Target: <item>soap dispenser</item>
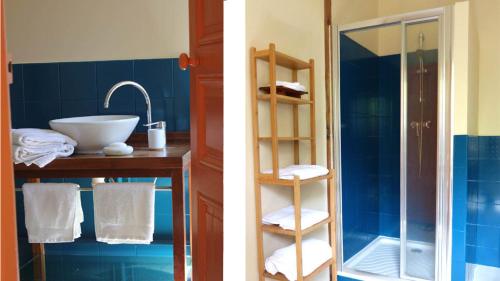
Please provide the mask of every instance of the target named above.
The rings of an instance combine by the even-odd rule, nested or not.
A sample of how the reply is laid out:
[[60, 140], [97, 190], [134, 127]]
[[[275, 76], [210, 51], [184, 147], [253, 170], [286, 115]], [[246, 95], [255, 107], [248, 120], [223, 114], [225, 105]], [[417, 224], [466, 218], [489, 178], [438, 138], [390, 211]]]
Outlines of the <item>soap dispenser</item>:
[[165, 148], [166, 144], [166, 136], [165, 132], [166, 122], [164, 121], [160, 121], [149, 124], [150, 125], [155, 127], [153, 128], [148, 129], [148, 145], [149, 149], [158, 150]]

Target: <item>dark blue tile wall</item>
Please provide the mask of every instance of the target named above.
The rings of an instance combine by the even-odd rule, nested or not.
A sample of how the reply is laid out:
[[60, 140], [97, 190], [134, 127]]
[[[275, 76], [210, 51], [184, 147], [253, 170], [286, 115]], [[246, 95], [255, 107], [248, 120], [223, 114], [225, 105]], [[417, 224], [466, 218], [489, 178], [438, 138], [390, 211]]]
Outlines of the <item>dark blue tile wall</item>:
[[379, 77], [379, 81], [378, 90], [379, 94], [377, 102], [379, 131], [378, 163], [379, 211], [379, 234], [386, 236], [398, 238], [400, 234], [400, 154], [399, 146], [400, 142], [400, 55], [391, 55], [387, 56], [379, 57], [378, 67]]
[[16, 128], [27, 127], [48, 128], [48, 121], [52, 119], [76, 116], [107, 114], [134, 114], [142, 117], [136, 130], [142, 132], [146, 130], [142, 125], [146, 123], [146, 105], [142, 94], [132, 87], [125, 87], [118, 90], [111, 99], [109, 109], [104, 109], [103, 104], [105, 95], [111, 86], [120, 81], [131, 80], [138, 82], [147, 90], [152, 102], [152, 111], [153, 121], [163, 120], [167, 122], [167, 131], [189, 131], [189, 72], [179, 70], [177, 59], [147, 59], [139, 60], [80, 62], [25, 64], [14, 64], [14, 82], [11, 86], [12, 127]]
[[341, 54], [341, 89], [342, 183], [344, 257], [345, 261], [351, 257], [379, 235], [399, 237], [400, 222], [399, 217], [399, 148], [400, 60], [400, 55], [378, 57], [346, 36], [342, 35], [340, 48]]
[[343, 243], [344, 259], [346, 261], [370, 242], [378, 235], [378, 228], [377, 219], [378, 214], [377, 161], [378, 141], [376, 134], [378, 121], [376, 114], [370, 114], [370, 110], [373, 103], [369, 103], [377, 96], [378, 79], [377, 74], [377, 57], [373, 54], [346, 36], [342, 36], [340, 49], [341, 53], [341, 78], [341, 122], [342, 162], [342, 177]]
[[338, 275], [338, 281], [359, 281], [361, 280], [346, 277], [344, 276]]
[[488, 266], [500, 267], [500, 136], [470, 136], [468, 146], [468, 182], [466, 238], [466, 259], [468, 263], [482, 264]]
[[452, 238], [452, 281], [465, 281], [466, 272], [466, 246], [465, 242], [466, 232], [467, 210], [467, 197], [468, 161], [468, 150], [469, 140], [467, 135], [456, 135], [454, 138], [453, 173], [453, 207]]

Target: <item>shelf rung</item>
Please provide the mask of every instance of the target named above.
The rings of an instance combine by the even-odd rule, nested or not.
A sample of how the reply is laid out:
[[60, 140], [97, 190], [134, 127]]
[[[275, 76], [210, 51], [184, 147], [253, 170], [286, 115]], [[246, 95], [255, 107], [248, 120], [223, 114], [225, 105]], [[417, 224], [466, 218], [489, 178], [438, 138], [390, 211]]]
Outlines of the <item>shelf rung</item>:
[[[293, 187], [294, 183], [294, 181], [292, 180], [280, 179], [275, 179], [273, 178], [273, 174], [268, 174], [260, 173], [258, 180], [260, 184], [274, 185], [283, 186]], [[300, 184], [303, 185], [323, 180], [332, 178], [334, 174], [334, 170], [331, 170], [327, 175], [301, 180], [300, 179]]]
[[[278, 137], [278, 141], [303, 141], [312, 140], [312, 138], [310, 137]], [[259, 137], [259, 140], [264, 141], [271, 141], [272, 139], [272, 137], [267, 136], [265, 137]]]
[[[281, 103], [296, 104], [312, 104], [313, 102], [309, 100], [297, 98], [281, 95], [277, 95], [277, 102]], [[258, 94], [257, 97], [260, 100], [270, 101], [271, 95], [269, 94]]]
[[[282, 228], [277, 225], [262, 225], [262, 230], [268, 232], [283, 235], [291, 236], [295, 236], [297, 231], [293, 230], [287, 230]], [[331, 222], [331, 221], [330, 217], [327, 218], [307, 228], [302, 230], [302, 235], [305, 235], [310, 233], [316, 230], [322, 226], [327, 224]]]
[[[311, 67], [310, 66], [309, 62], [304, 61], [285, 54], [277, 51], [275, 51], [276, 60], [276, 64], [290, 69], [299, 70], [308, 69]], [[265, 61], [269, 61], [269, 56], [270, 52], [269, 49], [264, 49], [266, 50], [262, 50], [256, 51], [255, 56], [257, 58]]]
[[[334, 262], [335, 262], [335, 259], [331, 258], [324, 263], [319, 266], [311, 273], [303, 278], [304, 281], [309, 280], [310, 280], [316, 275], [323, 270], [327, 268]], [[264, 277], [276, 280], [281, 280], [286, 281], [288, 280], [283, 274], [279, 273], [273, 275], [265, 271], [264, 273]]]

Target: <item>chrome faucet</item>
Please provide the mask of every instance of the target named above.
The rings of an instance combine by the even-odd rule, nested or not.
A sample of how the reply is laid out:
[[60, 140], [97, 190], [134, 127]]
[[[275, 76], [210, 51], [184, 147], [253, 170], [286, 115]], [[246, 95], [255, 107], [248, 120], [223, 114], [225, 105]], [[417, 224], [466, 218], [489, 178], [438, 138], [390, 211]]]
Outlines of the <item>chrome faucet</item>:
[[146, 90], [139, 84], [135, 82], [131, 81], [122, 81], [112, 86], [108, 92], [107, 93], [104, 102], [104, 108], [109, 108], [109, 102], [112, 95], [117, 89], [123, 86], [129, 85], [133, 86], [139, 90], [143, 95], [145, 99], [147, 107], [147, 124], [144, 125], [148, 127], [148, 129], [151, 129], [152, 122], [151, 111], [151, 102], [148, 94]]

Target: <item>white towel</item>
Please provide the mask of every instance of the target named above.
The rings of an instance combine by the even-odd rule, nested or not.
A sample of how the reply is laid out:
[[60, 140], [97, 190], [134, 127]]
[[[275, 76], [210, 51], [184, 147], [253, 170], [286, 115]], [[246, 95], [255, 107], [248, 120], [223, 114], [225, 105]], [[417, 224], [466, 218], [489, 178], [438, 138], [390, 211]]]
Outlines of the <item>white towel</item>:
[[[301, 180], [312, 178], [325, 175], [329, 172], [327, 168], [317, 165], [291, 165], [287, 167], [279, 169], [279, 178], [287, 180], [293, 180], [295, 175], [299, 176]], [[272, 169], [263, 171], [263, 173], [268, 174], [272, 174]]]
[[276, 86], [281, 86], [298, 91], [300, 91], [305, 92], [306, 90], [305, 86], [302, 85], [298, 82], [277, 81], [276, 81]]
[[[295, 223], [294, 206], [288, 206], [288, 207], [275, 211], [265, 215], [262, 220], [263, 224], [274, 225], [279, 225], [281, 228], [289, 230], [295, 230]], [[301, 210], [301, 229], [305, 229], [325, 219], [329, 216], [328, 212], [303, 208]]]
[[83, 211], [81, 205], [81, 199], [78, 185], [69, 183], [25, 183], [22, 188], [24, 198], [25, 220], [26, 226], [30, 243], [49, 243], [72, 242], [81, 235], [81, 228], [80, 224], [83, 222]]
[[[317, 239], [304, 239], [302, 242], [302, 269], [303, 276], [309, 275], [318, 267], [327, 261], [332, 258], [332, 249], [328, 243]], [[265, 270], [273, 275], [279, 272], [283, 274], [289, 280], [297, 280], [296, 249], [295, 243], [287, 247], [276, 250], [270, 257], [266, 258], [265, 265]]]
[[148, 244], [153, 241], [154, 223], [154, 210], [155, 192], [153, 183], [106, 183], [95, 185], [93, 194], [94, 202], [94, 211], [95, 229], [97, 241], [104, 242], [110, 244]]
[[13, 145], [33, 147], [37, 147], [49, 145], [70, 144], [68, 145], [76, 146], [77, 142], [71, 138], [65, 135], [55, 131], [47, 129], [25, 128], [20, 129], [12, 129], [12, 143]]
[[53, 144], [51, 145], [47, 145], [44, 147], [38, 147], [34, 146], [30, 147], [14, 145], [12, 145], [12, 155], [13, 161], [17, 164], [24, 163], [28, 166], [34, 164], [42, 168], [51, 162], [55, 159], [59, 157], [67, 157], [73, 154], [74, 150], [74, 146], [67, 144]]

